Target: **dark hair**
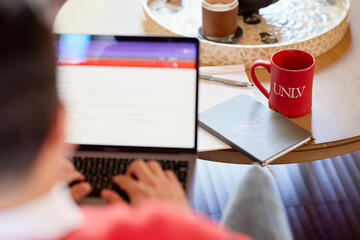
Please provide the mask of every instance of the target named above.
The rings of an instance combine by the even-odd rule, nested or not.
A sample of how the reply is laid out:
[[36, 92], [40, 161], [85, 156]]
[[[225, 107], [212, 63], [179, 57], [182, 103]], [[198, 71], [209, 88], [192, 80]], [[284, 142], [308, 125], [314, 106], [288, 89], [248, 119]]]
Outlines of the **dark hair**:
[[21, 172], [26, 173], [30, 168], [49, 131], [54, 114], [57, 102], [55, 60], [53, 48], [52, 36], [49, 28], [25, 1], [15, 0], [0, 2], [0, 120], [0, 177], [9, 174], [18, 174]]

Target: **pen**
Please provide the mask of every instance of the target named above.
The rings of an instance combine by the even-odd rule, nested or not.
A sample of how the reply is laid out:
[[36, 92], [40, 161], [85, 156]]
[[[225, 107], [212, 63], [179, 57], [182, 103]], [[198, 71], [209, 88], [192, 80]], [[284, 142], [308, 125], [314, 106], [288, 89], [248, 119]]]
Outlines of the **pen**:
[[237, 81], [224, 78], [211, 76], [209, 75], [200, 75], [200, 79], [216, 82], [217, 82], [233, 86], [244, 87], [252, 87], [253, 85], [253, 83]]

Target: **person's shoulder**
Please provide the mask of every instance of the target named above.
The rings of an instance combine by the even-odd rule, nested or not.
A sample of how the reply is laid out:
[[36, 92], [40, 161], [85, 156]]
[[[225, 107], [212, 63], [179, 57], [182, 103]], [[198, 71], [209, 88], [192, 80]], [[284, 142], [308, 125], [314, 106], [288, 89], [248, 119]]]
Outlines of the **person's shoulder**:
[[179, 206], [162, 202], [152, 202], [139, 206], [141, 207], [134, 208], [119, 204], [101, 207], [94, 207], [88, 206], [82, 208], [84, 215], [84, 223], [82, 227], [65, 237], [66, 240], [95, 239], [102, 239], [107, 240], [120, 239], [155, 239], [159, 240], [164, 239], [205, 239], [209, 240], [214, 239], [249, 239], [241, 235], [235, 235], [225, 230], [220, 230], [218, 224], [203, 216], [201, 217], [197, 215], [193, 214]]

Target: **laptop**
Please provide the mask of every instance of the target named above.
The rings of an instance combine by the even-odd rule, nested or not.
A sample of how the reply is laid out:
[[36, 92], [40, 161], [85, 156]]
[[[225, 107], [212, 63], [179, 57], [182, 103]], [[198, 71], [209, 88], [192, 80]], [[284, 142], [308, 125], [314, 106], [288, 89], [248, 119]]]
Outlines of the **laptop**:
[[116, 189], [126, 200], [128, 196], [111, 181], [113, 176], [126, 173], [127, 168], [135, 159], [158, 160], [163, 168], [173, 170], [187, 193], [191, 194], [197, 149], [198, 70], [199, 42], [194, 38], [125, 36], [74, 34], [58, 34], [55, 39], [57, 58], [58, 94], [67, 107], [67, 142], [79, 146], [72, 159], [76, 168], [83, 173], [93, 189], [89, 197], [98, 200], [102, 188]]

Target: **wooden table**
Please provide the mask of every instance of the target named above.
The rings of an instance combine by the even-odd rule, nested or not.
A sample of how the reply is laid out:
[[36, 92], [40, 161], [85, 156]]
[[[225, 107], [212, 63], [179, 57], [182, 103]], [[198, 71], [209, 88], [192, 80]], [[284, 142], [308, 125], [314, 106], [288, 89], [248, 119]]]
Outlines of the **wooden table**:
[[[300, 118], [290, 119], [299, 125], [311, 131], [314, 137], [313, 142], [294, 151], [275, 161], [274, 163], [297, 163], [323, 159], [355, 151], [360, 149], [360, 27], [360, 15], [355, 14], [360, 12], [360, 1], [352, 1], [352, 7], [350, 21], [350, 28], [342, 42], [332, 50], [316, 59], [317, 63], [314, 81], [312, 112]], [[55, 31], [73, 33], [122, 34], [131, 35], [144, 34], [142, 23], [142, 0], [68, 0], [58, 14], [55, 24]], [[238, 163], [249, 163], [253, 162], [241, 154], [224, 146], [223, 149], [213, 150], [199, 149], [199, 158], [214, 161]], [[269, 85], [269, 74], [262, 70], [258, 70], [259, 79], [264, 79], [265, 85]], [[258, 99], [265, 100], [258, 90], [253, 88], [252, 92]]]

